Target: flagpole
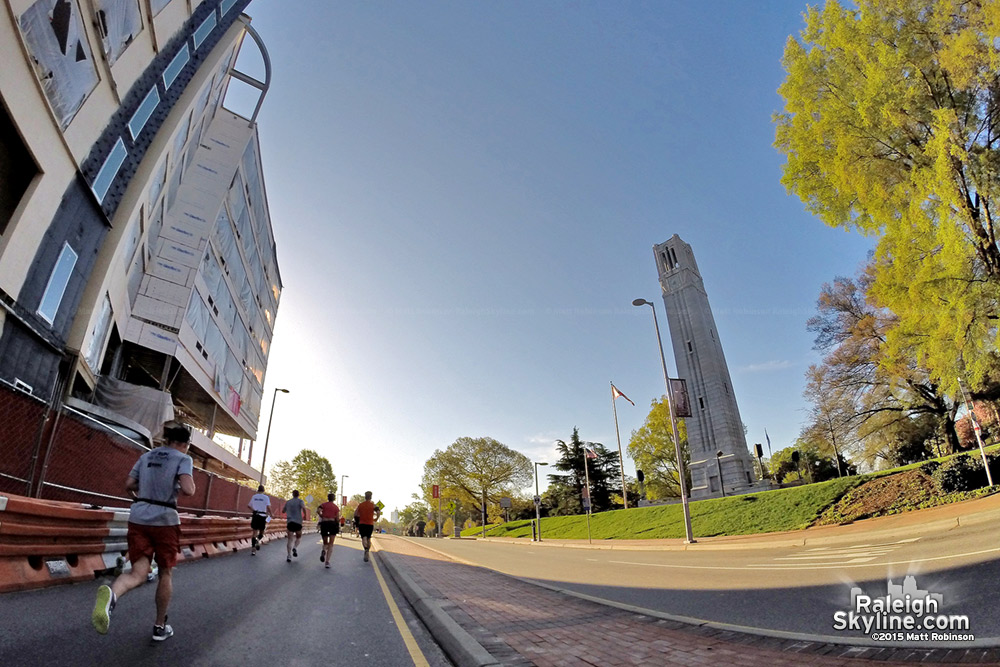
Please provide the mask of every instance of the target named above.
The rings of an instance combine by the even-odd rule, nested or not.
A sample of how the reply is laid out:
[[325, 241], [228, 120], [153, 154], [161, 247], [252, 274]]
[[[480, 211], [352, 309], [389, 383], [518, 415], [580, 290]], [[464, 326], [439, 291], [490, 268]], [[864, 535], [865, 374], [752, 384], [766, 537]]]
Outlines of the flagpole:
[[611, 385], [612, 402], [618, 447], [619, 452], [622, 486], [622, 490], [624, 509], [628, 509], [627, 498], [627, 490], [625, 478], [624, 463], [621, 444], [619, 428], [617, 417], [615, 389], [612, 380]]
[[591, 533], [591, 525], [590, 518], [592, 502], [589, 480], [589, 470], [586, 444], [583, 449], [583, 455], [585, 466], [586, 494], [587, 505], [586, 509], [588, 532], [588, 543], [592, 544]]

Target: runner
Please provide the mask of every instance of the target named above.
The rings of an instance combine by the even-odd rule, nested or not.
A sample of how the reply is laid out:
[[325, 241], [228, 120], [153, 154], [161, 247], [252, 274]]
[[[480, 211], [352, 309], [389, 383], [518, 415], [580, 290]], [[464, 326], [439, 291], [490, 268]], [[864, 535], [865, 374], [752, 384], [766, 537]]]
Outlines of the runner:
[[374, 528], [374, 523], [380, 518], [380, 511], [371, 500], [372, 495], [372, 491], [366, 491], [364, 501], [358, 505], [354, 515], [354, 520], [364, 548], [364, 561], [369, 562], [369, 552], [371, 544], [371, 538]]
[[152, 637], [153, 641], [164, 641], [173, 635], [173, 629], [167, 622], [167, 611], [172, 595], [172, 569], [175, 565], [180, 546], [180, 520], [176, 507], [178, 493], [189, 497], [195, 493], [192, 458], [187, 455], [191, 432], [187, 425], [172, 420], [163, 426], [164, 444], [142, 455], [131, 469], [125, 485], [126, 491], [133, 499], [128, 522], [127, 538], [129, 558], [132, 564], [131, 570], [117, 577], [110, 586], [99, 586], [91, 622], [100, 634], [107, 634], [110, 622], [110, 613], [115, 607], [119, 597], [146, 582], [154, 558], [159, 570], [159, 579], [155, 595], [156, 617]]
[[319, 528], [323, 542], [323, 549], [321, 550], [320, 561], [325, 563], [325, 568], [331, 568], [330, 564], [335, 538], [344, 519], [340, 514], [340, 509], [334, 501], [335, 494], [329, 493], [327, 502], [320, 505], [317, 512], [319, 519]]
[[302, 532], [302, 525], [305, 508], [304, 502], [300, 499], [298, 490], [292, 490], [293, 498], [286, 503], [282, 511], [286, 515], [287, 541], [286, 545], [287, 551], [287, 555], [286, 562], [291, 562], [293, 556], [298, 558], [297, 547], [300, 543]]
[[251, 518], [252, 542], [251, 555], [255, 556], [257, 551], [259, 551], [261, 542], [265, 534], [268, 518], [272, 517], [272, 513], [269, 496], [264, 493], [264, 485], [259, 485], [256, 494], [252, 496], [248, 504], [253, 513]]

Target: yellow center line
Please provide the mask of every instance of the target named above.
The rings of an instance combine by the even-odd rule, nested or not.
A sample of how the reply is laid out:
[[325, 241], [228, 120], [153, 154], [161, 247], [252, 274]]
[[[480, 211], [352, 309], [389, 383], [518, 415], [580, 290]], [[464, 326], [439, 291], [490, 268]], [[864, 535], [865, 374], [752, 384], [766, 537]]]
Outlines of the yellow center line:
[[[415, 667], [429, 667], [429, 663], [416, 642], [390, 592], [377, 563], [376, 559], [372, 558], [371, 562], [382, 591], [397, 627], [414, 663]], [[373, 551], [375, 551], [373, 543]]]

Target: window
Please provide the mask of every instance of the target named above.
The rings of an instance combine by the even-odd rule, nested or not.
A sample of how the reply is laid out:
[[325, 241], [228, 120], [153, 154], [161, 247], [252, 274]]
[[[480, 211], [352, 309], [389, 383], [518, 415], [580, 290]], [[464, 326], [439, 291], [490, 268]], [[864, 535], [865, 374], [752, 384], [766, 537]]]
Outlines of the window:
[[49, 324], [53, 324], [67, 286], [78, 257], [76, 252], [65, 242], [54, 267], [42, 297], [37, 313]]
[[163, 160], [156, 171], [150, 185], [149, 200], [148, 205], [150, 209], [155, 205], [162, 191], [165, 184], [166, 177], [167, 161]]
[[217, 21], [216, 13], [212, 11], [195, 31], [194, 36], [194, 43], [195, 49], [198, 49], [200, 46], [216, 27]]
[[153, 112], [159, 104], [160, 100], [158, 89], [154, 86], [149, 92], [133, 115], [128, 124], [128, 127], [133, 140], [137, 138]]
[[152, 13], [155, 16], [172, 1], [170, 0], [151, 0], [150, 2]]
[[4, 233], [6, 227], [35, 176], [39, 173], [38, 167], [21, 138], [20, 134], [7, 113], [6, 108], [0, 103], [0, 236]]
[[704, 410], [705, 409], [705, 405], [703, 397], [699, 397], [699, 405], [700, 409]]
[[232, 7], [236, 4], [237, 0], [223, 0], [221, 4], [221, 13], [224, 17]]
[[104, 50], [109, 64], [113, 65], [142, 29], [142, 24], [140, 12], [137, 0], [97, 0], [97, 24], [102, 37]]
[[90, 47], [87, 41], [82, 17], [76, 0], [38, 0], [19, 17], [19, 25], [27, 47], [35, 64], [35, 71], [62, 129], [66, 129], [98, 82], [98, 78]]
[[119, 138], [96, 176], [92, 188], [99, 201], [103, 203], [104, 198], [106, 195], [128, 153], [121, 138]]
[[691, 341], [687, 341], [686, 343], [687, 347], [689, 353], [693, 353], [693, 347]]
[[188, 62], [190, 56], [188, 43], [185, 43], [183, 47], [175, 56], [168, 65], [163, 74], [163, 81], [167, 91]]
[[106, 293], [93, 325], [90, 338], [85, 355], [85, 360], [89, 367], [97, 374], [100, 367], [100, 358], [104, 348], [111, 321], [112, 312], [111, 301]]

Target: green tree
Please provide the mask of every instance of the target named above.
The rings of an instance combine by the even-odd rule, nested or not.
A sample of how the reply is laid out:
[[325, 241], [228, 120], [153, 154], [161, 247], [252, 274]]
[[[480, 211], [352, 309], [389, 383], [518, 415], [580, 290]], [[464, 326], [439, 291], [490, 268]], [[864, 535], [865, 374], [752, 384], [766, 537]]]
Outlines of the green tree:
[[[612, 509], [612, 498], [614, 494], [621, 494], [620, 483], [616, 484], [619, 472], [619, 458], [617, 453], [609, 450], [599, 443], [584, 442], [580, 440], [578, 428], [574, 427], [570, 442], [556, 440], [557, 450], [560, 454], [560, 458], [552, 467], [568, 474], [549, 474], [549, 498], [554, 503], [552, 510], [554, 514], [583, 514], [582, 495], [587, 475], [589, 474], [592, 512], [598, 512]], [[584, 466], [584, 448], [591, 448], [597, 457], [587, 460], [587, 471]]]
[[285, 498], [290, 498], [292, 489], [298, 489], [303, 500], [311, 495], [314, 499], [312, 505], [317, 505], [326, 500], [328, 493], [337, 493], [337, 482], [330, 461], [313, 450], [303, 449], [290, 461], [279, 461], [272, 466], [268, 484], [270, 493]]
[[[669, 407], [664, 398], [652, 400], [650, 411], [644, 423], [639, 429], [632, 431], [627, 448], [638, 469], [644, 471], [647, 499], [654, 500], [680, 497], [676, 460], [676, 450], [669, 418]], [[688, 463], [690, 459], [687, 447], [686, 426], [682, 418], [677, 423], [685, 467], [687, 488], [690, 489], [690, 477]]]
[[432, 484], [441, 484], [444, 498], [457, 500], [464, 505], [480, 506], [485, 498], [490, 516], [497, 519], [502, 516], [498, 500], [528, 486], [532, 480], [532, 464], [526, 456], [489, 437], [460, 437], [444, 451], [438, 450], [425, 462], [421, 487], [425, 503]]
[[887, 357], [922, 364], [947, 394], [954, 395], [959, 374], [966, 374], [974, 389], [982, 386], [997, 347], [998, 330], [995, 323], [1000, 301], [1000, 253], [994, 228], [1000, 171], [998, 144], [1000, 93], [996, 72], [1000, 69], [1000, 3], [988, 0], [859, 0], [851, 7], [829, 0], [823, 8], [807, 8], [803, 33], [787, 41], [783, 61], [788, 76], [778, 90], [785, 101], [785, 111], [776, 115], [776, 147], [787, 156], [782, 182], [827, 224], [879, 236], [872, 295], [899, 318], [887, 333]]

